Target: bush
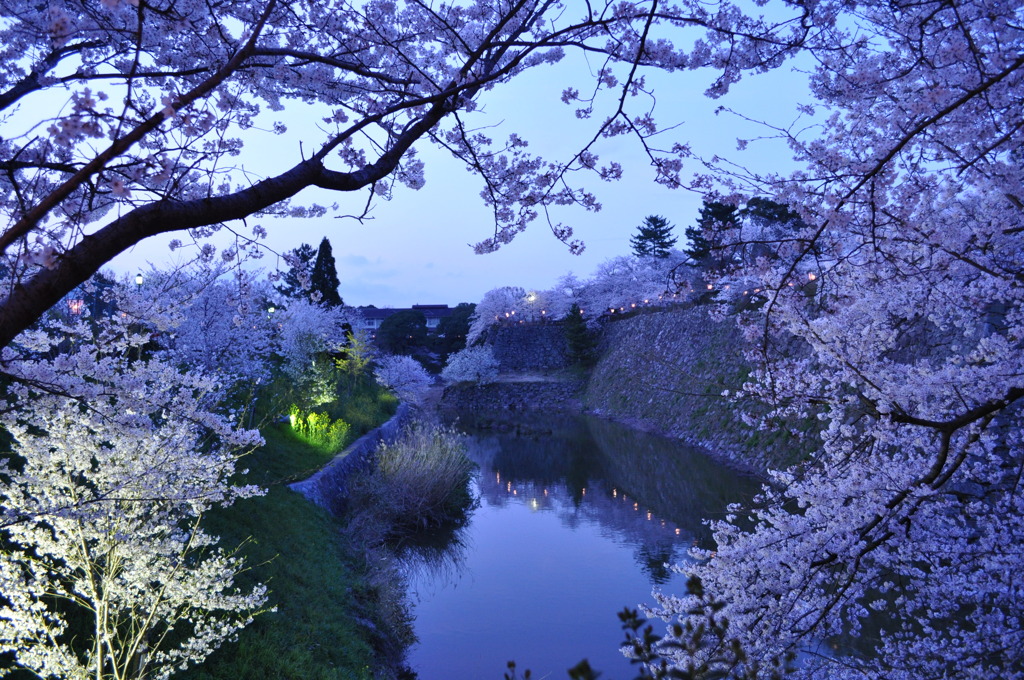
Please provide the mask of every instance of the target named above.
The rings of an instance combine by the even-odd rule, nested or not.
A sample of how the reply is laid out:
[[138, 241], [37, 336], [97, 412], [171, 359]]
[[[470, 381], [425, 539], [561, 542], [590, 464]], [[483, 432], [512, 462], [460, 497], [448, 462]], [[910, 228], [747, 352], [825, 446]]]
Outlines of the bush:
[[490, 347], [484, 346], [475, 346], [467, 348], [452, 355], [441, 374], [442, 379], [449, 384], [461, 382], [476, 382], [482, 384], [492, 383], [497, 379], [499, 365]]
[[472, 502], [469, 485], [474, 464], [465, 456], [465, 447], [456, 433], [449, 429], [420, 424], [409, 427], [395, 443], [381, 446], [377, 453], [376, 469], [352, 480], [349, 493], [351, 513], [349, 519], [349, 529], [360, 535], [362, 541], [369, 544], [378, 543], [388, 538], [421, 528], [462, 521]]
[[335, 451], [340, 450], [347, 440], [349, 432], [349, 425], [342, 419], [332, 420], [328, 414], [324, 413], [311, 412], [304, 414], [298, 406], [293, 405], [290, 410], [290, 421], [293, 432], [303, 441], [309, 444], [326, 450]]

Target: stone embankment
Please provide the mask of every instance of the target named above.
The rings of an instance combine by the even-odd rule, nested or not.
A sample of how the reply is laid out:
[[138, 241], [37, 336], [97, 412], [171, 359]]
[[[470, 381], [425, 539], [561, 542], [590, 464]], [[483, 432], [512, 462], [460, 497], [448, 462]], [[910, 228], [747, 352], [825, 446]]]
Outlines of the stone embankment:
[[485, 385], [455, 385], [446, 389], [442, 398], [443, 408], [457, 411], [514, 412], [537, 410], [548, 410], [579, 412], [583, 409], [580, 396], [586, 382], [578, 379], [560, 379], [548, 376], [528, 376], [528, 380], [521, 375], [504, 375], [498, 382]]
[[[446, 390], [442, 402], [445, 409], [491, 411], [557, 410], [590, 413], [701, 446], [715, 456], [743, 468], [759, 470], [788, 463], [801, 454], [789, 434], [761, 432], [743, 422], [739, 407], [724, 394], [734, 394], [747, 378], [751, 369], [742, 356], [740, 336], [733, 319], [713, 320], [704, 306], [682, 306], [661, 310], [653, 310], [606, 322], [600, 332], [599, 362], [585, 379], [558, 379], [559, 371], [547, 374], [545, 382], [524, 380], [522, 376], [535, 373], [543, 347], [557, 343], [550, 326], [509, 328], [501, 337], [504, 344], [502, 370], [506, 372], [501, 382], [485, 386], [457, 386]], [[527, 340], [531, 328], [544, 328], [542, 341]], [[525, 341], [518, 350], [511, 349], [517, 337]], [[522, 364], [517, 366], [511, 356], [522, 356]], [[566, 356], [564, 348], [557, 355]]]
[[399, 437], [403, 428], [411, 419], [411, 411], [408, 404], [399, 404], [398, 411], [390, 420], [360, 438], [340, 452], [326, 465], [307, 479], [289, 485], [290, 488], [302, 494], [309, 500], [318, 505], [327, 509], [336, 516], [341, 516], [345, 510], [344, 505], [347, 495], [345, 491], [348, 479], [355, 472], [369, 469], [374, 461], [374, 455], [382, 443], [391, 444]]
[[487, 333], [487, 341], [499, 366], [499, 370], [505, 373], [516, 373], [559, 370], [568, 367], [570, 362], [568, 349], [562, 324], [555, 322], [539, 324], [526, 324], [500, 325], [490, 328]]

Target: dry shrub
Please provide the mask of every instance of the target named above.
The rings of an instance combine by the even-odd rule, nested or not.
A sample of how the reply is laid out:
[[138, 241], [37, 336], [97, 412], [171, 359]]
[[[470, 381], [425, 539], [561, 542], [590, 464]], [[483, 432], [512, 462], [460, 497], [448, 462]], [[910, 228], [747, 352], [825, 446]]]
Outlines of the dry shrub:
[[375, 469], [352, 480], [349, 493], [349, 528], [359, 534], [366, 545], [423, 528], [438, 526], [463, 520], [472, 502], [469, 483], [474, 464], [467, 458], [464, 445], [455, 431], [435, 425], [413, 424], [394, 444], [381, 446], [377, 453]]

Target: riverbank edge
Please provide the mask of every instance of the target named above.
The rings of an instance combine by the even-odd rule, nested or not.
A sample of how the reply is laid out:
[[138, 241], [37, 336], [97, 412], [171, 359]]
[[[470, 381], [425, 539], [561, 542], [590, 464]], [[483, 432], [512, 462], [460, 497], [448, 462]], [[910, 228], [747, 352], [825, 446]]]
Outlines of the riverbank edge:
[[369, 469], [373, 464], [375, 454], [381, 444], [392, 444], [401, 434], [403, 430], [412, 420], [412, 408], [406, 403], [400, 403], [396, 412], [388, 421], [368, 432], [337, 454], [326, 464], [306, 479], [289, 484], [289, 488], [299, 493], [314, 504], [327, 510], [335, 517], [340, 518], [345, 512], [346, 486], [349, 479], [354, 473]]
[[741, 472], [765, 478], [768, 469], [785, 467], [803, 458], [815, 443], [814, 437], [796, 438], [790, 430], [812, 431], [813, 424], [799, 423], [773, 431], [760, 430], [744, 421], [740, 407], [730, 399], [748, 379], [753, 367], [743, 358], [743, 340], [734, 318], [713, 319], [706, 306], [694, 305], [646, 311], [604, 323], [598, 334], [598, 361], [583, 375], [562, 371], [539, 373], [528, 368], [507, 368], [497, 382], [486, 385], [465, 384], [446, 387], [439, 407], [453, 411], [518, 412], [539, 411], [587, 414], [697, 447], [715, 460]]

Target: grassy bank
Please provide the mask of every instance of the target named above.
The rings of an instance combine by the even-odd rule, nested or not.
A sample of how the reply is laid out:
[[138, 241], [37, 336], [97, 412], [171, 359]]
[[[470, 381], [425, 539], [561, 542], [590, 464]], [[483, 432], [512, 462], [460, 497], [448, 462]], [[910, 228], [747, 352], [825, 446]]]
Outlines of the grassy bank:
[[[251, 568], [245, 577], [270, 586], [270, 602], [277, 611], [262, 614], [240, 634], [239, 641], [223, 646], [202, 665], [179, 676], [195, 680], [299, 679], [306, 680], [350, 680], [371, 677], [375, 654], [370, 632], [373, 628], [372, 604], [376, 595], [363, 570], [362, 560], [342, 538], [337, 521], [286, 485], [305, 477], [331, 460], [335, 452], [305, 443], [294, 435], [286, 423], [264, 428], [265, 445], [242, 462], [249, 470], [245, 480], [268, 489], [266, 496], [241, 501], [206, 518], [208, 530], [221, 537], [224, 546], [242, 545], [241, 550]], [[368, 387], [332, 408], [332, 416], [343, 418], [350, 426], [345, 445], [388, 418], [394, 412], [395, 400]]]

